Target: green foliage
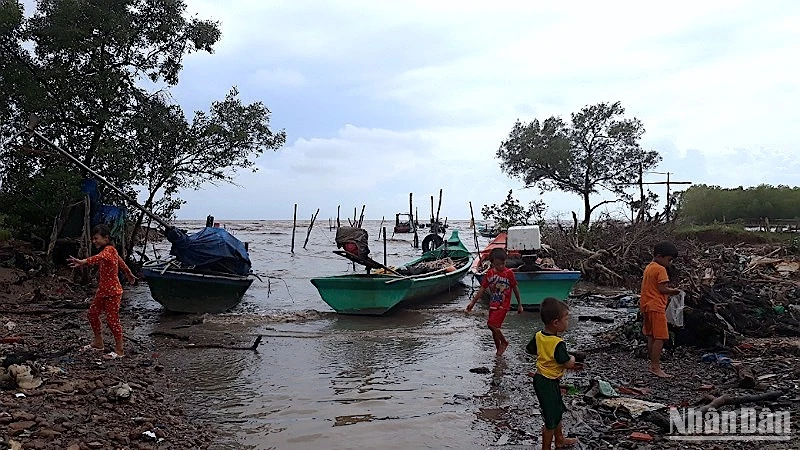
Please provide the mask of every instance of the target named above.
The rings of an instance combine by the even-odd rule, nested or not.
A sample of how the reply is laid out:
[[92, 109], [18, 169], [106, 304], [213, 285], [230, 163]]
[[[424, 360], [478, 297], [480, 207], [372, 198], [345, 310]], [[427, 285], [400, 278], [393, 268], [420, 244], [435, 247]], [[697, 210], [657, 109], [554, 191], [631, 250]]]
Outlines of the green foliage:
[[503, 141], [497, 153], [503, 171], [513, 177], [519, 178], [529, 186], [536, 186], [546, 191], [559, 190], [580, 195], [584, 201], [584, 224], [589, 224], [592, 211], [609, 201], [591, 204], [589, 197], [603, 189], [624, 197], [624, 190], [638, 178], [640, 171], [646, 171], [656, 166], [662, 158], [656, 151], [643, 150], [639, 143], [644, 131], [642, 123], [636, 118], [624, 118], [624, 108], [617, 102], [612, 104], [604, 103], [584, 107], [578, 112], [572, 114], [570, 124], [557, 117], [551, 117], [541, 122], [537, 119], [529, 123], [516, 122], [507, 140]]
[[731, 189], [701, 184], [692, 186], [680, 194], [678, 205], [678, 213], [687, 221], [698, 224], [707, 224], [718, 222], [766, 218], [773, 219], [800, 219], [800, 187], [774, 186], [764, 184], [754, 187], [746, 188], [740, 187]]
[[[260, 102], [243, 105], [234, 87], [224, 100], [213, 103], [208, 112], [196, 112], [190, 123], [179, 106], [167, 103], [169, 88], [177, 84], [184, 56], [195, 51], [211, 52], [221, 35], [219, 23], [186, 15], [185, 0], [39, 0], [34, 13], [27, 20], [18, 1], [0, 2], [0, 98], [0, 139], [4, 139], [25, 123], [30, 112], [40, 116], [40, 132], [134, 198], [138, 189], [146, 189], [147, 203], [169, 219], [182, 202], [177, 196], [180, 189], [194, 189], [206, 182], [230, 182], [237, 168], [254, 168], [254, 158], [266, 149], [278, 149], [285, 141], [284, 131], [273, 133], [269, 127], [270, 111]], [[0, 157], [0, 206], [17, 206], [7, 214], [17, 216], [18, 227], [52, 225], [52, 214], [72, 195], [81, 175], [60, 157], [44, 150], [40, 143], [21, 138]], [[105, 203], [122, 203], [111, 191], [105, 190]], [[78, 178], [66, 179], [61, 173], [66, 168]], [[27, 202], [37, 205], [35, 211], [21, 205]]]
[[507, 197], [503, 203], [499, 205], [484, 205], [480, 211], [484, 219], [490, 219], [494, 221], [496, 227], [502, 230], [507, 230], [510, 226], [528, 225], [531, 219], [541, 222], [546, 207], [543, 201], [531, 201], [527, 209], [523, 207], [519, 201], [512, 196], [512, 190], [509, 190]]

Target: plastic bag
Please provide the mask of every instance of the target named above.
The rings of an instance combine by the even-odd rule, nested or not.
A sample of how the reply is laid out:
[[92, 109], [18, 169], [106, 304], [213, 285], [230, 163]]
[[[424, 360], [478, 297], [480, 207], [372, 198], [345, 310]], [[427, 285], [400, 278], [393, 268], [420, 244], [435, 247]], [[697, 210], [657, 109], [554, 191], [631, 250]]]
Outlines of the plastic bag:
[[669, 297], [669, 302], [666, 309], [666, 316], [667, 322], [679, 327], [683, 327], [684, 323], [684, 319], [683, 315], [685, 304], [685, 292], [681, 291], [680, 293]]

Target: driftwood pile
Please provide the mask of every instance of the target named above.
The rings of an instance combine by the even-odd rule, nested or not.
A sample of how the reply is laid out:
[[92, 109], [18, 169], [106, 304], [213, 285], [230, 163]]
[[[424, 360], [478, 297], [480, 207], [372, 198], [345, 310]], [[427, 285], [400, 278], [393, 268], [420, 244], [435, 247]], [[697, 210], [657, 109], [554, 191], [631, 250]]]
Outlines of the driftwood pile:
[[615, 222], [602, 222], [592, 226], [588, 233], [576, 233], [575, 228], [555, 227], [545, 231], [548, 243], [557, 255], [557, 263], [562, 267], [577, 267], [582, 271], [582, 279], [603, 286], [624, 287], [638, 293], [644, 267], [651, 261], [653, 245], [661, 241], [671, 241], [679, 247], [679, 258], [675, 260], [670, 276], [675, 285], [686, 292], [685, 326], [676, 332], [676, 343], [709, 346], [717, 344], [730, 344], [741, 336], [765, 337], [770, 336], [800, 336], [800, 250], [791, 244], [784, 245], [757, 243], [758, 235], [753, 235], [751, 242], [735, 242], [743, 238], [738, 234], [734, 240], [729, 235], [708, 236], [709, 241], [676, 236], [669, 227], [646, 224], [625, 226]]

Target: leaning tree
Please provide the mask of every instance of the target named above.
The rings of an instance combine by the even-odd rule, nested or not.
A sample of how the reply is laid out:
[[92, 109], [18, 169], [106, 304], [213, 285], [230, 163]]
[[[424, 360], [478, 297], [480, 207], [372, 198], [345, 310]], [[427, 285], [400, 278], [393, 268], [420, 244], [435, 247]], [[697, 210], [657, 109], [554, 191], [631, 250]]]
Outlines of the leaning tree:
[[581, 195], [584, 205], [583, 224], [588, 225], [593, 211], [602, 205], [619, 200], [604, 200], [592, 203], [592, 196], [604, 191], [613, 193], [619, 197], [625, 197], [625, 188], [636, 182], [641, 174], [658, 165], [662, 157], [655, 151], [641, 149], [640, 140], [645, 131], [640, 119], [624, 117], [624, 109], [619, 102], [587, 106], [572, 114], [569, 124], [559, 117], [550, 117], [541, 122], [536, 118], [531, 123], [516, 122], [507, 139], [502, 142], [497, 152], [503, 171], [513, 177], [519, 178], [528, 186], [537, 187], [545, 191], [559, 190]]
[[[180, 204], [178, 189], [195, 188], [207, 181], [229, 181], [236, 168], [254, 168], [254, 158], [265, 149], [278, 149], [285, 141], [284, 131], [270, 131], [270, 111], [260, 102], [242, 104], [234, 87], [225, 99], [212, 104], [208, 112], [197, 112], [188, 120], [179, 106], [168, 102], [170, 88], [178, 83], [185, 55], [195, 52], [212, 52], [221, 35], [219, 23], [187, 14], [185, 1], [129, 0], [39, 0], [31, 14], [24, 14], [21, 1], [0, 1], [0, 119], [0, 139], [9, 136], [12, 129], [24, 124], [32, 112], [40, 117], [40, 132], [130, 195], [144, 189], [150, 207], [161, 199], [161, 212], [169, 217]], [[18, 230], [44, 229], [63, 201], [52, 194], [69, 195], [83, 174], [65, 165], [63, 160], [30, 142], [5, 149], [0, 160], [0, 209], [16, 220]], [[109, 201], [122, 201], [111, 193]]]

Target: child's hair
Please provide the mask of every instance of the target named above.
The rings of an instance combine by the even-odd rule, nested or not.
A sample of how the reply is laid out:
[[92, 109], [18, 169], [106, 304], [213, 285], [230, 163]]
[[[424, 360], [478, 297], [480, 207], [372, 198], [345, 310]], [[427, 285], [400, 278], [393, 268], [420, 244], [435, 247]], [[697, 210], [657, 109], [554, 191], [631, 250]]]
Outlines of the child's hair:
[[565, 313], [569, 311], [569, 307], [563, 302], [553, 297], [546, 297], [540, 306], [540, 313], [542, 322], [546, 325], [550, 324], [555, 320], [557, 320], [563, 317]]
[[111, 233], [109, 228], [107, 225], [103, 224], [99, 224], [99, 225], [94, 226], [91, 231], [91, 235], [93, 236], [95, 235], [99, 235], [106, 238], [110, 238]]
[[678, 250], [676, 246], [670, 242], [663, 241], [665, 242], [660, 242], [654, 246], [653, 252], [654, 256], [670, 256], [674, 258], [678, 258]]
[[501, 248], [496, 248], [492, 249], [489, 255], [489, 259], [490, 261], [497, 260], [495, 259], [505, 261], [507, 258], [507, 254], [505, 250]]

